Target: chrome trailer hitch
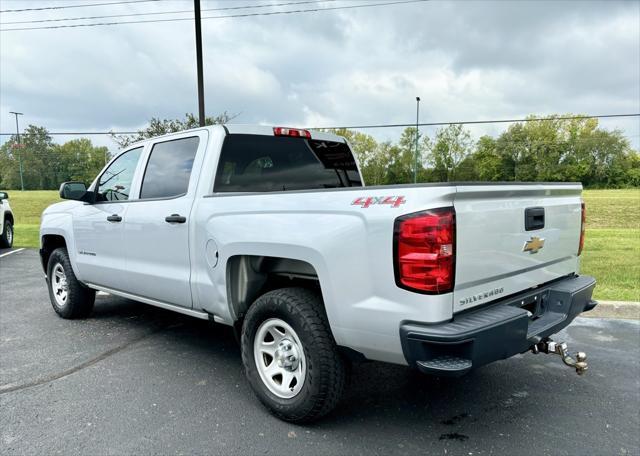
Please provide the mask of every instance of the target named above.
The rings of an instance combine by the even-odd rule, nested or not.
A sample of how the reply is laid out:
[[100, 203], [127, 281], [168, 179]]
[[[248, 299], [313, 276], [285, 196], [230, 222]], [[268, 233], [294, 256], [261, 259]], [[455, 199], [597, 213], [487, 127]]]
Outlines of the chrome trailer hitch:
[[562, 360], [566, 365], [575, 369], [578, 375], [583, 375], [588, 368], [587, 361], [586, 363], [587, 355], [583, 352], [577, 352], [575, 356], [575, 361], [569, 354], [567, 344], [563, 342], [559, 343], [553, 341], [548, 338], [537, 343], [531, 347], [532, 353], [537, 354], [541, 352], [547, 354], [556, 354], [561, 356]]

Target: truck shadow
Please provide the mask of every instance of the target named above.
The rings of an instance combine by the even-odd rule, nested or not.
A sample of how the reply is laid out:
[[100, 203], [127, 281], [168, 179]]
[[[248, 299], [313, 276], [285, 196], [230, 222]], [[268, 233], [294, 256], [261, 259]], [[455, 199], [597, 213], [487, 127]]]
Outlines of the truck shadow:
[[229, 360], [236, 359], [240, 368], [240, 351], [231, 327], [204, 320], [198, 319], [127, 299], [108, 295], [104, 296], [97, 295], [94, 310], [89, 319], [106, 322], [115, 321], [121, 322], [126, 321], [129, 325], [136, 326], [140, 329], [148, 329], [152, 332], [159, 332], [158, 338], [178, 339], [175, 343], [188, 345], [188, 348], [206, 350], [208, 355], [215, 356], [220, 346], [225, 348], [224, 353], [234, 352], [233, 356], [228, 356]]

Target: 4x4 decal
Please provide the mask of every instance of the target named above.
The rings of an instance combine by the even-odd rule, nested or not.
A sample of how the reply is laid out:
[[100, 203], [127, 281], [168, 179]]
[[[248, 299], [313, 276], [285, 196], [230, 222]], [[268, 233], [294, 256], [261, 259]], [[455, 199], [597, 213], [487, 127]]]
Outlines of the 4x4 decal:
[[354, 200], [350, 205], [357, 205], [363, 208], [367, 208], [374, 204], [385, 205], [389, 205], [394, 208], [398, 208], [402, 204], [406, 203], [404, 196], [381, 196], [379, 197], [360, 197]]

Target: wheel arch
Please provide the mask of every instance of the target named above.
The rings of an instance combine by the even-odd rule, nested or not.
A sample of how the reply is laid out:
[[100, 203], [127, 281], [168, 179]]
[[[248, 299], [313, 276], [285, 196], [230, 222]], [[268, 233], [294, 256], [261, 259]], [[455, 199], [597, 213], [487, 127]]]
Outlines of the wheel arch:
[[47, 268], [48, 262], [52, 252], [58, 248], [67, 248], [68, 251], [68, 245], [65, 237], [59, 234], [44, 234], [41, 238], [41, 243], [40, 256], [43, 269], [46, 277], [47, 273]]
[[260, 296], [269, 291], [280, 288], [289, 287], [299, 287], [311, 289], [317, 292], [320, 296], [324, 306], [324, 298], [317, 269], [310, 263], [303, 260], [279, 257], [256, 255], [234, 255], [228, 259], [226, 269], [227, 296], [230, 314], [236, 324], [241, 324], [244, 315], [253, 302]]
[[4, 219], [10, 221], [12, 225], [15, 225], [14, 217], [12, 212], [8, 210], [4, 212]]

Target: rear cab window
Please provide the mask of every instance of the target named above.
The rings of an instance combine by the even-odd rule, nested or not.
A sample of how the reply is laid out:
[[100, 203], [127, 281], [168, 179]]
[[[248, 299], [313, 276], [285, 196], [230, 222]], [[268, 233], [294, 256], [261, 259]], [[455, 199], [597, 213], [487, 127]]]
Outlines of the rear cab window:
[[243, 134], [231, 134], [226, 136], [222, 148], [214, 186], [214, 192], [261, 192], [352, 187], [361, 187], [362, 183], [353, 154], [346, 143], [340, 142], [306, 138]]

